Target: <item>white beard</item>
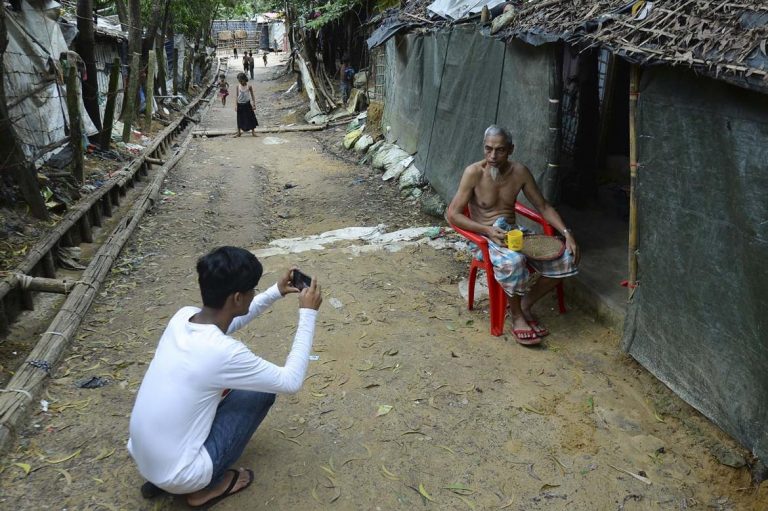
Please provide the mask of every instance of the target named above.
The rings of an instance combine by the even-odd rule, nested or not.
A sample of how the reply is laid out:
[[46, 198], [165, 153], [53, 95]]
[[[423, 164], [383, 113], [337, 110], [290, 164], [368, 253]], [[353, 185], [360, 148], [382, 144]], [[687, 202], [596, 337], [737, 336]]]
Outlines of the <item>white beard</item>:
[[498, 179], [499, 175], [500, 172], [498, 167], [489, 167], [490, 178], [491, 177], [494, 182]]

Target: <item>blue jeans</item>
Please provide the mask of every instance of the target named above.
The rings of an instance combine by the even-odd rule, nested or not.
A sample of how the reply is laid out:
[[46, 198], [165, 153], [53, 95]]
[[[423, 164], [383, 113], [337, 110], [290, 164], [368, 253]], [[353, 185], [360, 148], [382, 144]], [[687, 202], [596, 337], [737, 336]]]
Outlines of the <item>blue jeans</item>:
[[204, 443], [206, 449], [213, 463], [213, 472], [211, 481], [207, 489], [213, 488], [216, 484], [220, 483], [226, 472], [240, 457], [250, 439], [267, 414], [275, 399], [275, 394], [240, 390], [232, 390], [219, 404], [209, 435]]

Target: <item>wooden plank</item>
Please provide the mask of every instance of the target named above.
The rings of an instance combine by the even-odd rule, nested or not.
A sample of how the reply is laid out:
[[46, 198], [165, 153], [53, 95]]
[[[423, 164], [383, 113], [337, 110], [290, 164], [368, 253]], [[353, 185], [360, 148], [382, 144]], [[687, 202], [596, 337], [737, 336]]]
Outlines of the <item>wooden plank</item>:
[[[320, 131], [326, 128], [326, 125], [298, 125], [296, 126], [259, 127], [255, 128], [255, 133], [271, 133], [294, 132]], [[192, 132], [193, 136], [199, 137], [203, 136], [210, 137], [233, 135], [237, 133], [237, 129], [197, 129]]]

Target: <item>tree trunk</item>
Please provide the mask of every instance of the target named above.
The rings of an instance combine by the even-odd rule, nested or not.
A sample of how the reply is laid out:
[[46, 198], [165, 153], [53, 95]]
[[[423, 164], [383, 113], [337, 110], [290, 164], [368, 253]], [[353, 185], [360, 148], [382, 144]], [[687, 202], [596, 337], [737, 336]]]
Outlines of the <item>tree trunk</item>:
[[165, 42], [168, 29], [168, 25], [170, 6], [170, 0], [166, 0], [163, 20], [160, 32], [156, 39], [155, 46], [157, 55], [158, 69], [158, 88], [160, 95], [167, 96], [167, 58], [165, 50]]
[[[129, 0], [129, 56], [141, 52], [141, 8], [140, 0]], [[136, 77], [132, 76], [132, 71], [129, 67], [128, 75], [124, 81], [124, 89], [123, 106], [121, 112], [121, 121], [126, 118], [126, 112], [129, 102], [129, 96], [128, 91], [132, 90], [138, 91], [138, 87], [133, 89], [132, 84], [134, 78], [138, 78], [139, 72]], [[134, 110], [131, 114], [131, 118], [135, 118], [137, 113], [138, 103], [134, 97], [132, 103]]]
[[106, 107], [105, 108], [104, 124], [101, 136], [101, 145], [103, 150], [109, 150], [112, 135], [116, 97], [120, 72], [120, 60], [117, 56], [113, 62], [111, 67]]
[[67, 94], [66, 100], [69, 119], [69, 134], [70, 142], [74, 155], [72, 173], [78, 183], [82, 184], [84, 180], [83, 133], [79, 106], [78, 73], [76, 62], [70, 60], [66, 78]]
[[4, 172], [9, 171], [13, 177], [30, 209], [31, 213], [36, 217], [42, 219], [48, 219], [49, 215], [37, 182], [35, 169], [27, 161], [21, 148], [20, 143], [10, 119], [4, 88], [3, 65], [3, 58], [8, 42], [5, 21], [5, 8], [0, 8], [0, 140], [4, 141], [0, 145], [0, 168]]
[[124, 0], [116, 0], [116, 5], [118, 18], [121, 25], [121, 31], [128, 31], [130, 23], [130, 21], [127, 8]]
[[142, 62], [146, 62], [148, 57], [148, 53], [154, 46], [157, 36], [158, 29], [161, 25], [162, 21], [163, 7], [167, 0], [152, 0], [152, 8], [149, 27], [147, 27], [146, 36], [142, 41]]
[[98, 98], [98, 81], [94, 50], [95, 44], [93, 14], [93, 0], [77, 0], [77, 22], [78, 32], [76, 48], [78, 53], [85, 63], [86, 77], [82, 82], [82, 92], [85, 109], [97, 129], [102, 129]]
[[[137, 110], [135, 103], [137, 102], [139, 80], [131, 80], [126, 90], [125, 94], [128, 98], [124, 114], [124, 119], [123, 142], [127, 143], [130, 142], [131, 126], [133, 120], [137, 118], [136, 112]], [[139, 76], [140, 58], [140, 54], [134, 53], [132, 57], [132, 61], [130, 71], [131, 75], [135, 76]]]

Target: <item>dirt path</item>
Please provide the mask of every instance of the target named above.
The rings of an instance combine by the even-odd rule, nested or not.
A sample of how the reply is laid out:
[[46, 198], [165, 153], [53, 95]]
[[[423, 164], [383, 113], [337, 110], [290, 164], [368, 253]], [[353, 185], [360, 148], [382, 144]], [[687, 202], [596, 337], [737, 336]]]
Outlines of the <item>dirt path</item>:
[[[489, 336], [487, 313], [467, 311], [456, 285], [466, 274], [467, 257], [451, 248], [437, 249], [423, 242], [385, 251], [352, 240], [318, 250], [261, 257], [266, 269], [262, 288], [269, 287], [281, 270], [294, 263], [323, 282], [325, 300], [318, 322], [314, 354], [304, 388], [295, 396], [281, 396], [242, 457], [241, 465], [254, 468], [257, 482], [246, 493], [228, 498], [216, 510], [399, 509], [629, 510], [676, 509], [766, 510], [768, 491], [750, 489], [749, 472], [720, 465], [710, 453], [711, 446], [735, 447], [731, 441], [617, 350], [618, 333], [602, 327], [574, 308], [564, 317], [553, 312], [554, 298], [546, 299], [538, 311], [553, 332], [542, 349], [525, 349], [506, 339]], [[129, 415], [136, 392], [166, 321], [180, 306], [199, 303], [193, 263], [199, 255], [220, 244], [231, 244], [262, 251], [272, 239], [308, 236], [346, 227], [385, 224], [389, 230], [440, 223], [422, 215], [371, 169], [341, 161], [326, 153], [316, 135], [303, 133], [253, 137], [196, 139], [168, 180], [163, 202], [144, 220], [85, 321], [75, 345], [55, 373], [45, 397], [49, 410], [35, 412], [12, 450], [0, 461], [0, 508], [89, 510], [186, 509], [180, 499], [142, 500], [138, 490], [142, 481], [125, 449]], [[268, 359], [282, 364], [295, 328], [297, 301], [288, 297], [241, 332], [239, 338]], [[257, 68], [256, 85], [261, 125], [296, 122], [302, 109], [300, 99], [282, 95], [289, 82], [267, 81], [269, 69]], [[203, 124], [223, 128], [234, 123], [234, 108], [213, 106]], [[96, 389], [77, 389], [75, 381], [95, 376], [106, 378], [110, 384]]]

